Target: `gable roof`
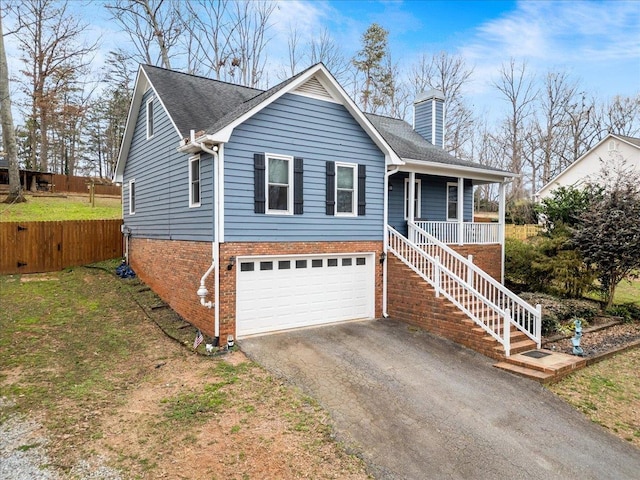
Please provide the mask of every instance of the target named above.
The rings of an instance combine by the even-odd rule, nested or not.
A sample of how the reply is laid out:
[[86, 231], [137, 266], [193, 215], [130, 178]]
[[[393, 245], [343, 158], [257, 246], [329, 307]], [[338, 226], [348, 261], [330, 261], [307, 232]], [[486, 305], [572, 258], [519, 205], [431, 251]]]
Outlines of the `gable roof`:
[[458, 159], [432, 144], [421, 136], [405, 121], [362, 112], [321, 62], [320, 63], [312, 66], [266, 91], [148, 65], [141, 65], [137, 76], [131, 105], [115, 173], [115, 181], [121, 181], [143, 94], [151, 87], [170, 119], [176, 131], [179, 151], [198, 152], [202, 142], [211, 144], [228, 142], [234, 128], [288, 92], [302, 93], [305, 86], [313, 82], [313, 89], [323, 88], [324, 98], [342, 104], [385, 155], [387, 165], [403, 165], [405, 161], [421, 168], [447, 166], [447, 173], [469, 171], [507, 177], [516, 175], [506, 171]]
[[474, 178], [490, 181], [495, 181], [500, 178], [517, 176], [518, 175], [495, 167], [482, 165], [476, 162], [466, 161], [453, 156], [441, 148], [432, 144], [413, 129], [406, 121], [389, 117], [366, 113], [366, 115], [394, 150], [409, 166], [416, 168], [424, 167], [433, 168], [434, 164], [441, 166], [438, 173], [456, 176], [462, 170], [475, 173]]
[[609, 134], [600, 141], [554, 177], [546, 184], [539, 189], [535, 194], [535, 198], [540, 198], [545, 192], [558, 183], [558, 180], [566, 174], [566, 173], [580, 165], [584, 158], [589, 157], [590, 153], [610, 139], [617, 139], [635, 148], [640, 149], [640, 138], [633, 137], [613, 134]]
[[174, 123], [182, 138], [187, 138], [191, 129], [198, 131], [204, 130], [209, 126], [249, 100], [260, 95], [262, 90], [242, 86], [198, 76], [169, 70], [149, 65], [142, 65], [141, 67]]

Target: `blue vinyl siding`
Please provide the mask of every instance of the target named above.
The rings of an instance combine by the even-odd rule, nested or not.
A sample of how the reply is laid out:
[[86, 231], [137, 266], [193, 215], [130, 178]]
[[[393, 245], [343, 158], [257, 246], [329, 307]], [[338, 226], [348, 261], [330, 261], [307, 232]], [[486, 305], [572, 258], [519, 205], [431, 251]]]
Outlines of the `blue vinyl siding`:
[[[416, 174], [416, 179], [421, 179], [421, 219], [429, 221], [446, 221], [446, 186], [448, 182], [457, 182], [457, 178]], [[392, 189], [389, 193], [389, 224], [403, 235], [407, 235], [407, 226], [404, 217], [404, 181], [409, 175], [405, 173], [398, 173], [391, 176], [389, 180]], [[464, 180], [464, 222], [472, 221], [473, 216], [472, 203], [473, 188], [471, 180]]]
[[[433, 106], [434, 100], [429, 100], [420, 103], [414, 106], [415, 110], [414, 115], [415, 131], [432, 144], [443, 147], [444, 107], [444, 103], [440, 100], [435, 101], [436, 105], [435, 112], [436, 112], [435, 119], [433, 117]], [[434, 121], [436, 122], [435, 137], [434, 141], [432, 127]]]
[[[152, 138], [146, 139], [146, 108], [140, 108], [123, 178], [123, 202], [124, 222], [134, 237], [182, 240], [213, 241], [213, 196], [212, 157], [201, 153], [201, 206], [189, 208], [189, 159], [192, 155], [176, 152], [180, 138], [158, 99], [153, 102], [154, 116], [154, 133]], [[134, 215], [129, 215], [129, 182], [132, 178], [136, 181], [136, 210]], [[141, 106], [145, 107], [148, 99], [155, 94], [150, 90], [145, 93]]]
[[[225, 172], [225, 241], [318, 241], [383, 240], [383, 191], [385, 162], [383, 154], [342, 105], [293, 94], [285, 95], [236, 128], [224, 150]], [[304, 158], [304, 215], [274, 215], [254, 213], [253, 180], [253, 155], [264, 152]], [[346, 162], [366, 165], [366, 216], [338, 217], [325, 215], [326, 161]]]

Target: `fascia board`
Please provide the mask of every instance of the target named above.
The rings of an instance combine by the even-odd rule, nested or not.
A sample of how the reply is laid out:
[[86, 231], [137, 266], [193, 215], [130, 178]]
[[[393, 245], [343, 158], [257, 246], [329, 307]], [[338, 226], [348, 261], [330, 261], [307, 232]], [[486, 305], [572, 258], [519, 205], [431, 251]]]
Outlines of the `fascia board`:
[[435, 174], [443, 176], [449, 176], [456, 177], [462, 175], [466, 178], [492, 182], [502, 182], [514, 178], [520, 177], [520, 174], [509, 172], [501, 172], [480, 168], [455, 165], [450, 165], [434, 162], [429, 162], [405, 158], [406, 163], [406, 167], [401, 170], [414, 171], [418, 173]]
[[322, 64], [318, 64], [293, 81], [261, 103], [256, 106], [217, 132], [208, 136], [214, 138], [218, 138], [224, 143], [228, 142], [234, 128], [241, 124], [284, 95], [294, 90], [312, 77], [318, 74], [319, 80], [334, 98], [339, 99], [352, 116], [381, 150], [391, 161], [391, 165], [402, 165], [403, 163], [399, 157], [387, 143], [337, 82], [330, 74]]
[[182, 136], [169, 112], [165, 106], [160, 96], [146, 74], [142, 65], [139, 68], [135, 83], [134, 90], [127, 118], [124, 134], [119, 153], [113, 180], [117, 183], [122, 183], [124, 170], [138, 116], [137, 114], [142, 104], [142, 98], [146, 90], [147, 85], [154, 91], [155, 97], [159, 102], [170, 120], [180, 140]]

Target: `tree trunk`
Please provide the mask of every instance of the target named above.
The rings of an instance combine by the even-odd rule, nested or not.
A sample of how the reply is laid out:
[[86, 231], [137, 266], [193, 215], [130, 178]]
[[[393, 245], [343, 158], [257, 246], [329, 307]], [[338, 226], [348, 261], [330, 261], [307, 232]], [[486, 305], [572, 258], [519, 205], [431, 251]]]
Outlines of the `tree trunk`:
[[5, 200], [5, 203], [18, 203], [27, 201], [23, 195], [20, 183], [15, 132], [12, 116], [11, 105], [8, 69], [2, 29], [1, 16], [0, 12], [0, 113], [2, 129], [2, 134], [5, 152], [8, 161], [9, 171], [9, 179], [10, 189], [9, 194]]

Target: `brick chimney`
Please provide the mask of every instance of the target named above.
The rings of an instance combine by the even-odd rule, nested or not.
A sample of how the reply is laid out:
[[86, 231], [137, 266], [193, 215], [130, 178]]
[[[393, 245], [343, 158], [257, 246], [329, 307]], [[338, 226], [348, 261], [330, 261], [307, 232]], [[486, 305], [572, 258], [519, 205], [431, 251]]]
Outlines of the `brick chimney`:
[[422, 93], [417, 96], [414, 102], [414, 130], [431, 143], [441, 148], [444, 148], [445, 133], [444, 128], [444, 96], [442, 92], [438, 90], [430, 90], [432, 91]]

